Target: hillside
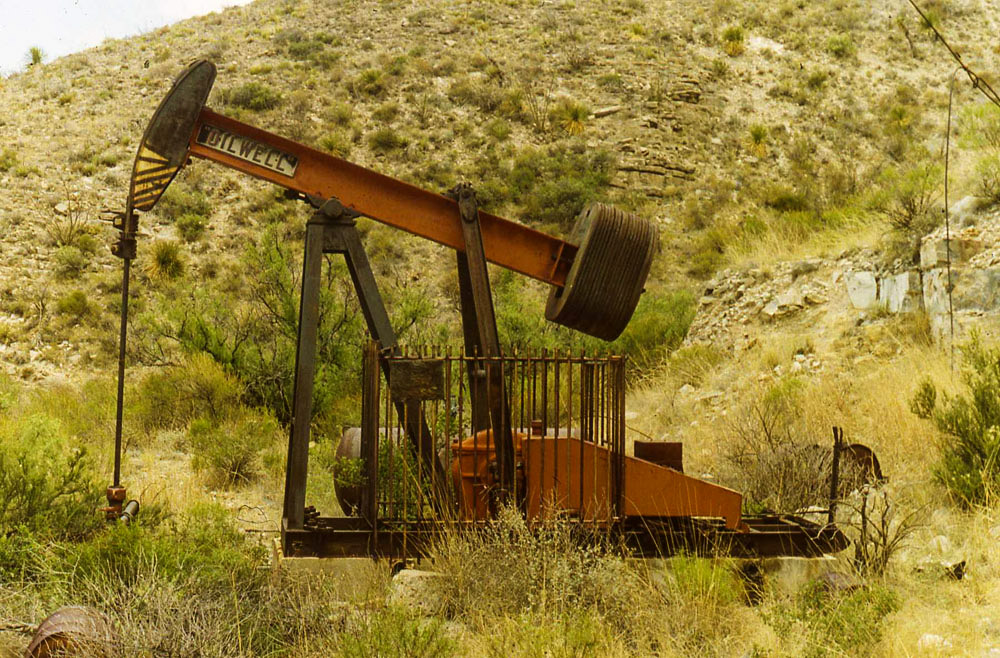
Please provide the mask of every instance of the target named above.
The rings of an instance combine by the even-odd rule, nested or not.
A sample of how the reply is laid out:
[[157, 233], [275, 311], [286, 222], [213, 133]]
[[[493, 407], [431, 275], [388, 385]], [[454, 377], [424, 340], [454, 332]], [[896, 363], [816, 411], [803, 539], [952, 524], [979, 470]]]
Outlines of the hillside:
[[[625, 351], [629, 356], [628, 437], [683, 441], [688, 472], [744, 490], [755, 507], [794, 512], [799, 475], [775, 481], [795, 447], [829, 443], [832, 425], [875, 450], [890, 481], [880, 500], [891, 502], [890, 527], [907, 529], [888, 571], [841, 599], [770, 596], [761, 607], [747, 608], [732, 593], [728, 565], [622, 581], [608, 599], [655, 596], [659, 610], [697, 618], [689, 625], [642, 618], [637, 636], [616, 633], [611, 609], [565, 606], [554, 619], [527, 605], [430, 625], [460, 655], [500, 655], [494, 637], [517, 643], [519, 619], [534, 633], [514, 654], [623, 655], [992, 655], [1000, 650], [999, 561], [991, 544], [1000, 523], [983, 465], [985, 497], [964, 505], [940, 475], [948, 438], [910, 402], [932, 381], [941, 409], [967, 391], [961, 348], [974, 335], [993, 346], [999, 301], [1000, 113], [959, 74], [954, 90], [949, 200], [958, 237], [953, 316], [943, 305], [940, 257], [944, 136], [954, 62], [905, 1], [761, 2], [750, 0], [506, 0], [502, 2], [259, 0], [26, 69], [0, 82], [0, 461], [29, 444], [62, 466], [83, 447], [99, 489], [109, 474], [121, 263], [108, 252], [116, 232], [100, 219], [102, 209], [123, 209], [136, 143], [173, 77], [195, 58], [210, 58], [220, 69], [208, 106], [227, 115], [435, 191], [469, 181], [486, 209], [562, 237], [586, 202], [604, 199], [658, 223], [662, 246], [632, 327], [610, 347], [543, 322], [546, 289], [505, 272], [492, 271], [502, 341], [507, 350], [576, 349]], [[127, 589], [155, 614], [124, 621], [134, 648], [162, 642], [169, 655], [194, 655], [170, 621], [172, 606], [205, 623], [200, 638], [226, 656], [271, 651], [353, 653], [345, 634], [419, 633], [428, 626], [377, 606], [363, 618], [316, 603], [328, 591], [297, 582], [302, 610], [246, 623], [269, 640], [234, 651], [231, 600], [186, 597], [188, 565], [154, 566], [169, 542], [220, 547], [198, 563], [209, 592], [220, 586], [219, 565], [263, 566], [262, 558], [229, 524], [266, 536], [278, 526], [302, 239], [310, 209], [269, 184], [193, 160], [154, 211], [142, 216], [129, 337], [125, 480], [151, 509], [150, 534], [132, 556], [166, 585], [160, 600]], [[365, 219], [359, 223], [396, 330], [407, 344], [459, 345], [458, 284], [447, 250]], [[0, 536], [0, 576], [32, 587], [17, 595], [0, 577], [0, 617], [32, 618], [86, 590], [57, 579], [57, 569], [125, 549], [65, 511], [76, 530], [62, 534], [0, 509], [0, 522], [30, 528], [35, 545]], [[312, 468], [326, 476], [342, 426], [358, 424], [361, 320], [344, 265], [332, 258], [327, 268]], [[969, 66], [989, 80], [999, 68], [997, 3], [990, 0], [935, 0], [921, 4]], [[333, 617], [341, 625], [309, 649], [300, 639]], [[968, 561], [965, 580], [939, 579], [937, 564]], [[247, 575], [247, 587], [269, 605], [287, 600]], [[336, 507], [328, 482], [309, 493], [321, 508]], [[365, 605], [384, 598], [384, 583], [372, 575]], [[27, 460], [40, 482], [58, 466]], [[31, 550], [51, 567], [23, 567]], [[300, 636], [275, 638], [275, 627], [295, 627]], [[899, 303], [885, 300], [907, 276]], [[872, 300], [857, 301], [870, 278]]]

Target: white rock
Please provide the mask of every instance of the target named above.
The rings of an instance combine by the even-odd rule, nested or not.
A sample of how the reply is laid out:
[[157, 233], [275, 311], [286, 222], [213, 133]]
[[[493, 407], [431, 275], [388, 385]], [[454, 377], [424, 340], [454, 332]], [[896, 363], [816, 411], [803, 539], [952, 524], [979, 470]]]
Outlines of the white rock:
[[855, 309], [867, 310], [875, 307], [878, 300], [878, 283], [873, 273], [866, 271], [850, 272], [845, 277], [847, 292], [852, 305]]
[[688, 384], [684, 384], [679, 388], [678, 393], [682, 395], [689, 395], [693, 393], [695, 389], [692, 385]]
[[923, 634], [917, 642], [918, 649], [924, 650], [925, 649], [948, 648], [952, 646], [950, 642], [943, 637], [939, 635], [928, 633]]
[[915, 271], [910, 271], [881, 278], [879, 282], [879, 305], [885, 308], [892, 313], [904, 313], [918, 311], [923, 306], [923, 294], [920, 275]]
[[437, 573], [412, 569], [403, 569], [394, 576], [391, 583], [387, 601], [391, 605], [406, 607], [418, 613], [433, 614], [439, 611], [442, 603], [438, 589], [437, 582], [443, 575]]
[[929, 545], [930, 550], [935, 551], [940, 554], [946, 554], [950, 552], [952, 548], [950, 540], [945, 535], [938, 535], [930, 540]]

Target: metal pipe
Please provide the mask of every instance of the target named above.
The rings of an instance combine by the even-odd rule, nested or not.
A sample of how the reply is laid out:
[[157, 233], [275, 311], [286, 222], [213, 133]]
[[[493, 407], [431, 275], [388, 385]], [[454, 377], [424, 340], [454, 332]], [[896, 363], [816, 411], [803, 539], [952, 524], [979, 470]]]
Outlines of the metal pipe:
[[139, 502], [134, 499], [128, 502], [122, 509], [118, 520], [125, 525], [131, 525], [137, 516], [139, 511]]

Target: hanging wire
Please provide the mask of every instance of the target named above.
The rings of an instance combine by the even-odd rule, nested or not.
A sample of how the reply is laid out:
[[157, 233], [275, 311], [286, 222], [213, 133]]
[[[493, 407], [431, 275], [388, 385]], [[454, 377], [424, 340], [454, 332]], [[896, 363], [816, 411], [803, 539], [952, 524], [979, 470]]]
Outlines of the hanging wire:
[[948, 43], [940, 32], [927, 15], [921, 9], [914, 0], [908, 0], [909, 4], [916, 10], [923, 20], [925, 26], [932, 30], [937, 40], [941, 42], [955, 60], [961, 70], [965, 72], [971, 83], [973, 88], [977, 89], [987, 98], [1000, 108], [1000, 97], [990, 84], [966, 65], [957, 51]]

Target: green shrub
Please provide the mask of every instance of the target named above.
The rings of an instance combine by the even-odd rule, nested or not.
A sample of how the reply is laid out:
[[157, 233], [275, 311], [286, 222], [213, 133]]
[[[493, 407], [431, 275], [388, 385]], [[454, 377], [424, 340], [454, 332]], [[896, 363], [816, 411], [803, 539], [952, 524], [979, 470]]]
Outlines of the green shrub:
[[506, 181], [509, 197], [522, 206], [524, 219], [533, 224], [554, 224], [567, 231], [577, 216], [588, 203], [601, 199], [603, 190], [609, 185], [614, 168], [613, 156], [609, 152], [601, 150], [589, 150], [573, 145], [558, 144], [541, 151], [528, 147], [518, 153]]
[[634, 314], [625, 330], [612, 346], [612, 351], [627, 354], [630, 364], [641, 372], [657, 365], [672, 352], [679, 347], [686, 335], [695, 315], [696, 307], [694, 296], [686, 291], [679, 291], [657, 294], [647, 291], [640, 299]]
[[43, 62], [45, 55], [44, 51], [38, 46], [33, 46], [29, 48], [27, 55], [29, 66], [35, 66], [40, 64]]
[[261, 111], [273, 109], [279, 106], [283, 99], [281, 93], [264, 83], [256, 81], [252, 81], [239, 87], [226, 89], [222, 92], [221, 96], [224, 103], [241, 108], [256, 111]]
[[962, 376], [965, 392], [956, 396], [940, 395], [932, 382], [924, 381], [911, 401], [911, 410], [922, 416], [929, 416], [946, 438], [941, 444], [941, 458], [934, 471], [934, 475], [960, 505], [971, 506], [987, 503], [995, 497], [1000, 488], [1000, 348], [985, 346], [978, 335], [974, 335], [971, 341], [962, 348], [963, 368]]
[[336, 156], [343, 158], [349, 157], [352, 147], [352, 143], [349, 136], [340, 131], [336, 131], [320, 138], [319, 145], [325, 150]]
[[241, 383], [205, 353], [196, 353], [186, 357], [181, 365], [154, 372], [146, 376], [139, 385], [129, 415], [135, 418], [143, 432], [150, 432], [162, 429], [182, 429], [189, 423], [198, 418], [207, 419], [217, 426], [238, 412], [244, 392]]
[[176, 220], [175, 225], [184, 242], [192, 242], [198, 240], [204, 232], [208, 222], [205, 216], [194, 213], [185, 213]]
[[346, 103], [334, 101], [326, 112], [327, 119], [340, 126], [345, 126], [349, 125], [353, 116], [353, 107]]
[[732, 56], [736, 56], [744, 52], [745, 48], [745, 31], [740, 25], [733, 25], [724, 29], [722, 36], [723, 48], [727, 55]]
[[150, 261], [146, 265], [145, 271], [151, 278], [169, 280], [181, 277], [184, 273], [185, 263], [180, 246], [175, 241], [159, 240], [152, 245]]
[[180, 181], [174, 181], [158, 201], [156, 208], [158, 214], [166, 220], [174, 221], [186, 214], [193, 214], [205, 217], [211, 215], [212, 206], [206, 194], [200, 190]]
[[985, 147], [1000, 148], [1000, 109], [995, 104], [984, 102], [963, 105], [959, 118], [959, 146], [966, 148], [980, 148]]
[[257, 478], [261, 471], [261, 452], [280, 441], [280, 427], [274, 417], [264, 411], [243, 409], [231, 419], [219, 424], [208, 418], [200, 418], [191, 423], [188, 432], [188, 438], [194, 458], [192, 464], [196, 470], [208, 471], [212, 480], [224, 486], [232, 486], [247, 483]]
[[983, 198], [988, 205], [995, 205], [1000, 203], [1000, 154], [994, 152], [980, 158], [976, 163], [975, 172], [978, 179], [977, 190], [979, 196]]
[[72, 445], [58, 420], [45, 414], [37, 414], [10, 421], [0, 428], [0, 538], [21, 528], [45, 536], [70, 538], [83, 536], [96, 528], [98, 521], [96, 511], [102, 489], [97, 483], [92, 464], [85, 450]]
[[890, 225], [893, 229], [907, 235], [921, 236], [933, 229], [940, 221], [935, 209], [942, 179], [942, 167], [936, 163], [924, 162], [901, 171], [894, 168], [887, 169], [882, 176], [885, 186], [889, 191], [890, 197], [884, 211]]
[[502, 142], [507, 140], [511, 133], [511, 126], [507, 121], [498, 118], [493, 120], [486, 125], [486, 132], [494, 139], [498, 142]]
[[367, 69], [359, 73], [354, 80], [353, 85], [355, 92], [360, 95], [373, 96], [379, 96], [384, 93], [386, 89], [386, 85], [382, 71], [375, 69]]
[[400, 109], [399, 104], [395, 102], [388, 102], [382, 104], [372, 112], [372, 117], [378, 121], [387, 123], [391, 123], [399, 115]]
[[856, 53], [856, 48], [850, 36], [846, 34], [831, 36], [826, 43], [826, 49], [830, 54], [839, 59], [844, 59], [852, 56]]
[[442, 619], [417, 616], [411, 611], [400, 608], [389, 607], [382, 610], [371, 612], [363, 617], [359, 627], [353, 633], [343, 635], [339, 654], [345, 658], [445, 658], [456, 655], [454, 641], [446, 634]]
[[590, 118], [590, 109], [584, 104], [565, 97], [558, 100], [550, 111], [550, 118], [552, 122], [560, 127], [567, 133], [571, 135], [579, 135], [583, 133], [586, 121]]
[[18, 158], [16, 152], [8, 148], [3, 148], [0, 152], [0, 173], [8, 172], [18, 164]]
[[77, 246], [69, 245], [65, 245], [57, 249], [53, 256], [57, 276], [64, 279], [76, 278], [85, 270], [88, 264], [88, 260], [86, 256]]
[[779, 606], [769, 618], [780, 636], [808, 633], [809, 637], [810, 656], [820, 656], [869, 655], [881, 639], [887, 616], [900, 608], [899, 596], [885, 586], [875, 585], [842, 592], [833, 592], [823, 583], [813, 582], [802, 589], [791, 604]]
[[404, 149], [408, 144], [408, 140], [389, 127], [384, 127], [378, 129], [369, 135], [368, 140], [369, 147], [375, 152], [384, 153]]
[[72, 315], [79, 321], [93, 312], [90, 302], [86, 294], [80, 290], [75, 290], [58, 299], [57, 306], [57, 311], [61, 314]]

